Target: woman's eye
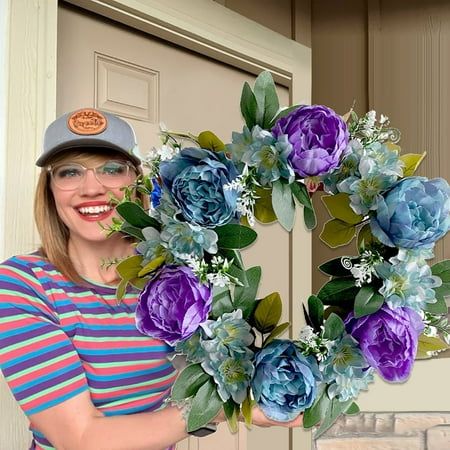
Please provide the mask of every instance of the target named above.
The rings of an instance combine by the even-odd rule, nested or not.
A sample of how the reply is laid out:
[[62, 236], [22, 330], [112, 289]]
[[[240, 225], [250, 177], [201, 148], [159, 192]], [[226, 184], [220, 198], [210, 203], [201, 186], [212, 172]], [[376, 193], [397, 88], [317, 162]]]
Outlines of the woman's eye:
[[67, 178], [80, 177], [82, 176], [82, 172], [79, 168], [73, 167], [65, 167], [57, 170], [56, 175], [59, 178]]
[[110, 164], [103, 166], [100, 171], [102, 174], [106, 175], [115, 176], [122, 175], [126, 173], [126, 166], [121, 164]]

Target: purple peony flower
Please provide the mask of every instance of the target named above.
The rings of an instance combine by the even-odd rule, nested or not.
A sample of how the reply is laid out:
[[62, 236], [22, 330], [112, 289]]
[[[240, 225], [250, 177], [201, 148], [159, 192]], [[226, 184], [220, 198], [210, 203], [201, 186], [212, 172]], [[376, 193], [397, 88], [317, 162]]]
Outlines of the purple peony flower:
[[142, 333], [164, 341], [173, 346], [178, 342], [186, 339], [193, 335], [200, 325], [207, 320], [211, 308], [212, 298], [212, 290], [209, 285], [201, 284], [190, 268], [183, 266], [164, 266], [147, 284], [141, 293], [136, 311], [136, 327]]
[[293, 148], [288, 158], [295, 172], [301, 177], [309, 177], [322, 175], [329, 172], [338, 166], [349, 141], [349, 134], [347, 126], [341, 117], [329, 108], [319, 105], [301, 106], [286, 116], [279, 119], [271, 131], [278, 138], [281, 134], [286, 134]]
[[351, 313], [346, 321], [347, 331], [357, 340], [368, 363], [386, 380], [392, 382], [401, 382], [407, 379], [411, 371], [417, 351], [418, 338], [424, 327], [422, 320], [418, 313], [407, 307], [392, 309], [386, 303], [380, 310], [373, 314], [356, 319]]

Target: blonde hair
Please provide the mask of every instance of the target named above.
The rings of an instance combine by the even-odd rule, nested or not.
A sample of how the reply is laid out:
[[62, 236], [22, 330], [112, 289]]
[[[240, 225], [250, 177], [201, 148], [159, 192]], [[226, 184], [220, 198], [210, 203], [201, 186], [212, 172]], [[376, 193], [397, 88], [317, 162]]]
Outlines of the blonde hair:
[[[41, 245], [38, 251], [45, 258], [50, 262], [64, 275], [70, 280], [76, 283], [82, 284], [86, 283], [77, 271], [68, 254], [68, 245], [70, 233], [67, 227], [59, 217], [50, 184], [50, 173], [47, 169], [48, 165], [43, 167], [39, 177], [35, 194], [34, 205], [34, 217], [41, 241]], [[97, 158], [101, 155], [109, 155], [114, 151], [108, 150], [102, 151], [101, 149], [92, 151], [79, 150], [67, 151], [52, 158], [51, 163], [56, 164], [69, 160], [73, 162], [78, 162], [82, 160], [84, 163]], [[112, 158], [127, 160], [122, 154], [113, 152]], [[141, 167], [135, 167], [138, 174], [142, 173]]]

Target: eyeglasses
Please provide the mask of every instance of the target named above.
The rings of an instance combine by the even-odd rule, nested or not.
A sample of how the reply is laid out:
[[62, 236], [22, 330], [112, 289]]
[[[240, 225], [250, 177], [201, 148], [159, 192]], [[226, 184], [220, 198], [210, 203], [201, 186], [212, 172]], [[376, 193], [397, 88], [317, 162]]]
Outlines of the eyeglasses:
[[108, 188], [117, 188], [125, 186], [131, 182], [136, 173], [135, 167], [129, 161], [109, 160], [99, 166], [92, 168], [88, 168], [78, 163], [69, 163], [53, 166], [48, 166], [47, 169], [51, 176], [53, 182], [59, 189], [68, 191], [77, 189], [85, 178], [87, 170], [92, 170], [98, 182]]

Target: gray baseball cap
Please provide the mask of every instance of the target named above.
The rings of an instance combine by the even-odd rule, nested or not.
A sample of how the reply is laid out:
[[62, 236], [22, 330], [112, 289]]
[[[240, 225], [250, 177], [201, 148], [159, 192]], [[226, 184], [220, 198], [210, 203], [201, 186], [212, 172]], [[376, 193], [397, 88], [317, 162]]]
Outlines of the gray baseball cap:
[[111, 149], [126, 155], [134, 164], [139, 165], [141, 161], [135, 152], [138, 152], [135, 133], [132, 127], [124, 120], [112, 114], [92, 108], [85, 108], [63, 115], [50, 124], [47, 128], [44, 135], [43, 150], [42, 155], [36, 160], [36, 165], [40, 167], [45, 166], [52, 157], [66, 150], [89, 148], [95, 149]]

